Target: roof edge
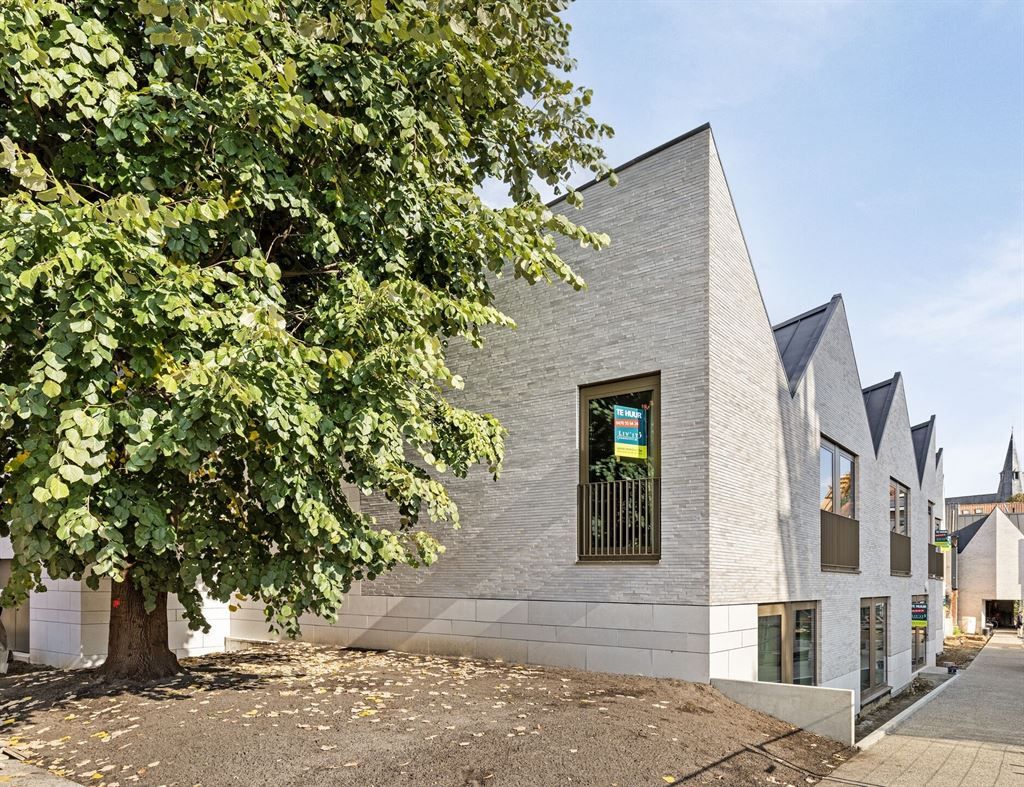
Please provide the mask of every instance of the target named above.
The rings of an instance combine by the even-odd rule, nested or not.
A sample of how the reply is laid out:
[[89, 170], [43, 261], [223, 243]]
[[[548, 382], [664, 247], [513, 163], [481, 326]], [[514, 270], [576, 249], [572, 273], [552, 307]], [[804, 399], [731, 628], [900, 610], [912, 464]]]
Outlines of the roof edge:
[[773, 333], [778, 330], [792, 324], [797, 321], [816, 314], [825, 310], [825, 317], [821, 328], [807, 355], [807, 361], [799, 375], [789, 382], [789, 390], [791, 397], [795, 397], [796, 392], [805, 376], [825, 333], [829, 326], [831, 321], [837, 310], [839, 304], [843, 302], [842, 294], [834, 294], [828, 303], [791, 318], [771, 328]]
[[915, 452], [918, 466], [919, 484], [923, 484], [925, 470], [929, 456], [935, 457], [929, 449], [933, 440], [934, 428], [936, 417], [933, 413], [928, 421], [915, 425], [911, 426], [910, 430], [913, 443], [913, 433], [920, 430], [926, 430], [926, 443], [922, 452], [918, 456], [915, 445]]
[[878, 455], [883, 437], [887, 428], [891, 413], [891, 408], [897, 386], [902, 377], [901, 372], [897, 371], [890, 379], [872, 385], [866, 388], [862, 389], [862, 395], [878, 389], [884, 386], [890, 386], [883, 404], [884, 417], [876, 435], [872, 429], [872, 435], [876, 457]]
[[[624, 170], [653, 156], [673, 146], [689, 139], [703, 132], [711, 130], [711, 123], [707, 122], [653, 148], [623, 163], [612, 169], [611, 173], [618, 174]], [[580, 186], [569, 190], [580, 192], [600, 182], [607, 180], [607, 176], [594, 177]], [[568, 194], [562, 194], [544, 204], [550, 208], [565, 200]]]
[[771, 326], [773, 331], [779, 330], [798, 321], [814, 315], [829, 308], [836, 300], [842, 300], [842, 295], [838, 293], [833, 295], [830, 301], [810, 309], [802, 313]]

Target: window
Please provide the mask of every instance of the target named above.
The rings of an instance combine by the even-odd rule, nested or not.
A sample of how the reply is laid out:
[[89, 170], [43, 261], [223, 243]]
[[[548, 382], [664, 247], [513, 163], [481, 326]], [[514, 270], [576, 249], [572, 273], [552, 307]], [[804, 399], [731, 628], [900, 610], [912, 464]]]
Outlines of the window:
[[817, 606], [815, 602], [798, 602], [794, 603], [761, 605], [758, 609], [758, 681], [803, 685], [816, 685], [816, 616]]
[[928, 607], [928, 595], [916, 595], [911, 598], [912, 671], [917, 671], [925, 666], [927, 657]]
[[855, 518], [855, 457], [822, 436], [819, 455], [820, 506], [822, 510], [838, 514], [848, 518]]
[[864, 693], [871, 692], [886, 685], [887, 649], [887, 599], [881, 598], [861, 598], [860, 613], [860, 662], [862, 702]]
[[909, 489], [904, 485], [894, 479], [890, 479], [889, 489], [890, 531], [906, 536], [910, 536], [909, 513]]
[[653, 375], [580, 388], [580, 457], [578, 499], [578, 556], [581, 561], [634, 559], [655, 560], [660, 556], [660, 494], [659, 479], [660, 457], [659, 411], [660, 377]]

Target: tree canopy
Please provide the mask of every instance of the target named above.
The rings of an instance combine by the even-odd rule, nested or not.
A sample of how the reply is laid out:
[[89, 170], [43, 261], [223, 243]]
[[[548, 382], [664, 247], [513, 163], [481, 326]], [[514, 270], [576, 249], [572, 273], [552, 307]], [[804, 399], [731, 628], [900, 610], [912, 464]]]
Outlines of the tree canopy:
[[[372, 579], [398, 565], [432, 563], [440, 545], [417, 525], [421, 510], [433, 520], [459, 522], [443, 474], [465, 475], [478, 462], [499, 471], [504, 434], [496, 418], [453, 405], [449, 393], [463, 383], [446, 365], [447, 344], [458, 337], [479, 346], [483, 327], [513, 325], [493, 303], [493, 276], [583, 284], [557, 254], [559, 236], [600, 248], [608, 239], [545, 207], [534, 184], [544, 183], [580, 202], [567, 183], [580, 170], [611, 179], [599, 145], [611, 131], [589, 115], [590, 93], [569, 81], [568, 26], [559, 0], [416, 0], [359, 2], [299, 0], [6, 0], [0, 7], [0, 499], [0, 530], [15, 546], [13, 572], [0, 604], [15, 604], [48, 575], [135, 582], [152, 611], [158, 593], [176, 592], [193, 627], [204, 627], [197, 582], [225, 602], [235, 593], [263, 601], [271, 624], [293, 634], [304, 611], [330, 617], [354, 579]], [[400, 507], [402, 522], [391, 531], [349, 507], [343, 485], [386, 496]], [[477, 194], [486, 181], [506, 184], [511, 206], [492, 209]]]

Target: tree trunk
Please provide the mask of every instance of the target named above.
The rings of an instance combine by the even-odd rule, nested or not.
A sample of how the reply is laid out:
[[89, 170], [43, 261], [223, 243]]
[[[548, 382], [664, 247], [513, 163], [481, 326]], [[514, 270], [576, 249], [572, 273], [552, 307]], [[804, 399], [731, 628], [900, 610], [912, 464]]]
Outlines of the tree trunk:
[[112, 583], [110, 618], [107, 659], [98, 671], [107, 676], [121, 679], [144, 680], [163, 678], [176, 674], [182, 671], [175, 655], [168, 646], [167, 592], [160, 592], [157, 596], [156, 608], [148, 614], [145, 609], [143, 593], [133, 583], [129, 576], [122, 583]]

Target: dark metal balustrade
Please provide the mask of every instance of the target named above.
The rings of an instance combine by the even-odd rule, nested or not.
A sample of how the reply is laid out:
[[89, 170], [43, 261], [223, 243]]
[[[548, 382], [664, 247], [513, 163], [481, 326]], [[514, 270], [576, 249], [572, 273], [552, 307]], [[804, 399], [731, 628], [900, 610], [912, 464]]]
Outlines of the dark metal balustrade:
[[821, 570], [827, 571], [855, 573], [860, 571], [859, 554], [859, 521], [821, 509], [820, 527], [821, 539]]
[[660, 558], [661, 535], [660, 526], [660, 478], [640, 478], [578, 484], [578, 556], [580, 561], [621, 560], [656, 560]]

